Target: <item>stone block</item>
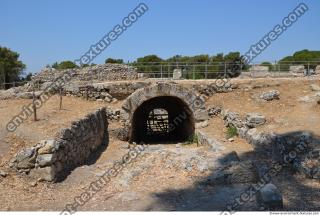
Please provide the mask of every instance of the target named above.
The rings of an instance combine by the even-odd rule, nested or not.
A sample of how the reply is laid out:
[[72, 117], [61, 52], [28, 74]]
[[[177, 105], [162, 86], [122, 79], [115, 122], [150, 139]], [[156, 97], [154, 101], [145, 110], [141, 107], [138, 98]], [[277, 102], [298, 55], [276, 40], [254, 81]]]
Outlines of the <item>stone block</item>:
[[198, 122], [205, 121], [209, 119], [209, 115], [207, 111], [205, 110], [200, 110], [202, 109], [198, 110], [194, 113], [194, 114], [196, 122]]
[[268, 210], [278, 210], [283, 208], [283, 201], [282, 196], [280, 192], [277, 187], [273, 184], [272, 183], [268, 183], [262, 188], [258, 191], [258, 195], [257, 195], [259, 203]]
[[173, 78], [174, 80], [178, 80], [181, 79], [182, 75], [182, 70], [180, 69], [174, 69], [173, 74]]
[[43, 180], [51, 182], [55, 180], [56, 176], [55, 168], [51, 166], [48, 167], [41, 168], [37, 168], [33, 169], [30, 171], [30, 177], [31, 177], [37, 180]]
[[257, 113], [251, 113], [247, 114], [246, 118], [246, 122], [245, 122], [248, 127], [253, 128], [258, 126], [261, 125], [265, 124], [266, 120], [266, 117], [264, 115]]

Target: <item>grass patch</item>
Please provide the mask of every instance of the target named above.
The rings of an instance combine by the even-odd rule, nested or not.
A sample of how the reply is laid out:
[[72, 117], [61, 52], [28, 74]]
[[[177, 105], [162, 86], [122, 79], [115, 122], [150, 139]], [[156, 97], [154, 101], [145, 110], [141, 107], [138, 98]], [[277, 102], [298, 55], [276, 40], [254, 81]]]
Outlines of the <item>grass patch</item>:
[[238, 133], [237, 128], [233, 126], [229, 126], [227, 129], [226, 134], [226, 139], [228, 139], [238, 135]]
[[188, 140], [185, 142], [185, 145], [197, 144], [198, 147], [199, 143], [199, 138], [197, 134], [192, 134], [194, 135], [189, 136]]

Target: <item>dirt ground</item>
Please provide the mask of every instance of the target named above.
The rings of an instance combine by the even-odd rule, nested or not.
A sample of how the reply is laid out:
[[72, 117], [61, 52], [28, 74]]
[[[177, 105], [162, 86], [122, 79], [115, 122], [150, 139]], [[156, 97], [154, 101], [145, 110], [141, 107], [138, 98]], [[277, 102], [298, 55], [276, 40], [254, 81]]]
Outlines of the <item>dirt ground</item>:
[[[150, 145], [143, 154], [125, 168], [106, 186], [89, 201], [77, 210], [143, 211], [158, 210], [164, 211], [207, 210], [224, 210], [225, 204], [233, 199], [249, 186], [247, 184], [222, 186], [205, 186], [202, 182], [212, 175], [219, 160], [231, 152], [236, 151], [241, 160], [250, 159], [247, 155], [254, 153], [252, 146], [236, 136], [233, 141], [228, 141], [225, 136], [226, 130], [221, 117], [214, 117], [209, 120], [209, 126], [202, 129], [207, 135], [220, 141], [223, 145], [223, 151], [216, 151], [206, 146], [184, 145], [179, 143]], [[38, 112], [39, 121], [35, 122], [29, 119], [19, 127], [15, 133], [8, 133], [5, 129], [6, 123], [21, 110], [21, 106], [29, 104], [30, 100], [10, 100], [0, 101], [0, 155], [1, 163], [0, 168], [8, 172], [8, 176], [0, 179], [0, 210], [63, 210], [66, 204], [71, 204], [75, 197], [86, 191], [92, 181], [96, 180], [117, 161], [128, 152], [128, 143], [120, 141], [111, 136], [107, 149], [101, 152], [100, 156], [91, 163], [77, 168], [63, 181], [57, 184], [37, 182], [25, 176], [18, 174], [6, 166], [9, 159], [22, 147], [33, 145], [38, 141], [52, 136], [60, 129], [69, 125], [74, 120], [83, 116], [89, 112], [103, 106], [115, 109], [121, 107], [121, 101], [113, 104], [107, 104], [99, 102], [93, 102], [71, 97], [63, 97], [63, 110], [58, 111], [58, 98], [53, 96]], [[280, 133], [309, 130], [320, 136], [320, 106], [313, 102], [300, 101], [302, 97], [316, 94], [310, 88], [311, 82], [320, 85], [320, 80], [292, 79], [263, 79], [256, 81], [239, 81], [239, 87], [232, 92], [215, 94], [207, 99], [206, 106], [219, 106], [239, 113], [243, 116], [252, 112], [260, 113], [266, 116], [268, 122], [258, 129]], [[320, 210], [320, 182], [302, 177], [288, 172], [283, 172], [272, 181], [279, 187], [284, 199], [284, 210]], [[272, 89], [280, 90], [280, 99], [268, 102], [257, 99], [257, 95]], [[243, 210], [261, 210], [254, 198], [238, 209]], [[115, 121], [110, 121], [109, 129], [118, 127], [119, 123]]]

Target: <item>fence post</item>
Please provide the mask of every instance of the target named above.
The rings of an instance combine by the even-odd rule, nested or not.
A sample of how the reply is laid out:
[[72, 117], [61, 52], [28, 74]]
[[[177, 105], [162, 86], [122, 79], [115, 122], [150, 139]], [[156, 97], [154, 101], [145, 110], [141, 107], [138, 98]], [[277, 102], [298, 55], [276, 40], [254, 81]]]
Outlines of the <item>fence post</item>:
[[163, 72], [162, 63], [160, 66], [160, 70], [161, 80], [163, 77]]
[[194, 63], [192, 67], [193, 75], [193, 80], [195, 80], [195, 68]]
[[227, 68], [226, 62], [224, 62], [224, 78], [226, 78], [226, 74]]
[[207, 71], [208, 73], [207, 69], [208, 70], [207, 66], [207, 62], [205, 65], [205, 79], [207, 79]]
[[310, 62], [308, 62], [308, 64], [307, 75], [310, 76], [311, 75], [310, 72]]

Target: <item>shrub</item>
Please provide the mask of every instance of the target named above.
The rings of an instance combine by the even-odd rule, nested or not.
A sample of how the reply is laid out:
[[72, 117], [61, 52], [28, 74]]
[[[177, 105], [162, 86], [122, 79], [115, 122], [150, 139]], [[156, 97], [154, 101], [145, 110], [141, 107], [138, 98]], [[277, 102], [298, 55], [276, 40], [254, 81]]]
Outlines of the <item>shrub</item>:
[[229, 126], [227, 129], [226, 134], [226, 138], [228, 139], [238, 135], [238, 133], [237, 128], [233, 126]]
[[199, 142], [199, 138], [197, 134], [192, 134], [194, 135], [189, 136], [188, 141], [187, 140], [186, 144], [192, 144], [196, 143], [198, 146]]

